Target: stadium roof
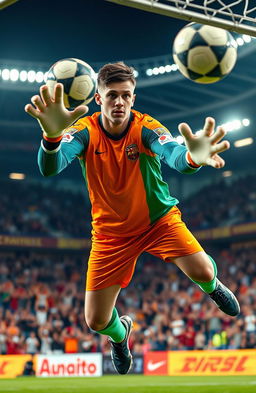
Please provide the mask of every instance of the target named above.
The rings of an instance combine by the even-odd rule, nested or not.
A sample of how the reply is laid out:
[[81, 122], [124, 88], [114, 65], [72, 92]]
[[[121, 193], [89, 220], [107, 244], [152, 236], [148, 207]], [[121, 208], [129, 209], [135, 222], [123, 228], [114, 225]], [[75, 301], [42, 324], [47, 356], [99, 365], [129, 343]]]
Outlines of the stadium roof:
[[[47, 71], [50, 65], [61, 58], [74, 57], [84, 59], [97, 70], [104, 63], [122, 60], [135, 67], [138, 72], [137, 98], [135, 108], [144, 113], [148, 113], [161, 121], [177, 136], [177, 125], [182, 121], [188, 122], [194, 131], [200, 129], [206, 116], [214, 116], [218, 125], [236, 120], [237, 130], [227, 133], [231, 144], [231, 149], [223, 155], [227, 164], [225, 170], [247, 169], [256, 167], [254, 155], [256, 134], [254, 116], [255, 112], [256, 82], [255, 72], [256, 66], [256, 39], [238, 47], [239, 58], [233, 72], [222, 81], [211, 85], [200, 85], [186, 79], [177, 71], [161, 73], [159, 67], [173, 64], [171, 49], [175, 35], [186, 22], [106, 2], [105, 0], [78, 0], [72, 3], [59, 0], [38, 2], [35, 8], [33, 0], [21, 0], [0, 12], [0, 29], [2, 40], [1, 49], [0, 68], [35, 70]], [[25, 113], [23, 108], [33, 94], [37, 94], [40, 84], [5, 81], [0, 78], [0, 92], [1, 108], [0, 125], [1, 135], [0, 154], [1, 178], [5, 177], [11, 172], [25, 172], [30, 178], [39, 176], [36, 161], [36, 154], [40, 139], [40, 131], [36, 122]], [[238, 149], [234, 147], [234, 140], [253, 137], [255, 143]], [[148, 76], [146, 72], [148, 68], [159, 68], [158, 75]], [[207, 169], [199, 176], [208, 176], [214, 172]], [[90, 105], [90, 113], [98, 109], [94, 103]], [[242, 126], [244, 118], [250, 120], [249, 126]], [[72, 173], [74, 177], [78, 172], [76, 167]]]

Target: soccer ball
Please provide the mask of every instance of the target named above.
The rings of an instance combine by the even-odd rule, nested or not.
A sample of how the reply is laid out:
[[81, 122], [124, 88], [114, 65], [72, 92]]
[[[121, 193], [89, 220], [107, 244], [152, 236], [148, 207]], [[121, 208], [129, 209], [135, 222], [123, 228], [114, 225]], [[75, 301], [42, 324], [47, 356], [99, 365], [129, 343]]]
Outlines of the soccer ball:
[[66, 58], [58, 61], [52, 65], [47, 74], [46, 80], [46, 84], [48, 87], [51, 95], [53, 95], [54, 87], [57, 83], [62, 83], [64, 87], [64, 104], [66, 108], [73, 109], [80, 105], [86, 105], [90, 103], [94, 97], [96, 90], [96, 74], [90, 65], [81, 60], [73, 58]]
[[206, 84], [217, 82], [227, 76], [231, 71], [236, 63], [237, 55], [237, 46], [235, 40], [229, 32], [223, 29], [207, 25], [203, 25], [195, 23], [190, 23], [180, 30], [175, 38], [173, 46], [173, 58], [181, 73], [187, 78], [195, 82]]

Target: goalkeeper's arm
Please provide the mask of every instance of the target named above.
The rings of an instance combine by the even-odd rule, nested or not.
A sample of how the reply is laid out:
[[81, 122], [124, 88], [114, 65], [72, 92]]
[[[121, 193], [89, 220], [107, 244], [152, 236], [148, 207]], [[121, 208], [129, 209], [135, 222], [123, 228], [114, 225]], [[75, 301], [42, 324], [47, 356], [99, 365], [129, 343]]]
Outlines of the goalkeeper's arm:
[[63, 94], [64, 96], [63, 86], [61, 83], [57, 83], [54, 90], [53, 96], [51, 96], [47, 85], [40, 86], [40, 95], [36, 95], [31, 98], [32, 104], [27, 104], [25, 107], [25, 111], [31, 116], [37, 120], [43, 132], [43, 138], [38, 155], [38, 162], [41, 173], [45, 176], [51, 176], [57, 174], [67, 166], [74, 158], [78, 156], [87, 148], [88, 138], [87, 131], [81, 132], [77, 137], [72, 136], [72, 143], [61, 143], [63, 135], [66, 129], [70, 126], [80, 117], [88, 111], [88, 106], [80, 106], [69, 112], [64, 105]]
[[177, 143], [171, 135], [168, 130], [160, 136], [156, 134], [153, 130], [147, 129], [143, 131], [142, 137], [144, 145], [148, 148], [154, 153], [158, 155], [162, 161], [166, 163], [170, 167], [178, 171], [185, 174], [192, 174], [198, 171], [201, 166], [196, 165], [192, 160], [186, 147]]
[[66, 133], [62, 141], [54, 141], [43, 138], [38, 153], [38, 163], [40, 171], [43, 176], [53, 176], [59, 173], [71, 163], [76, 157], [80, 157], [87, 149], [89, 138], [87, 128], [72, 135]]
[[194, 173], [202, 166], [208, 165], [217, 168], [221, 168], [225, 165], [225, 161], [217, 154], [229, 149], [229, 141], [224, 141], [220, 142], [223, 137], [226, 133], [222, 127], [218, 127], [217, 131], [214, 130], [215, 122], [213, 118], [207, 117], [205, 123], [204, 128], [198, 135], [194, 135], [189, 127], [186, 123], [182, 123], [179, 125], [179, 129], [185, 140], [186, 147], [178, 144], [167, 130], [165, 135], [159, 136], [152, 130], [148, 130], [145, 132], [143, 137], [145, 146], [150, 148], [154, 153], [158, 154], [163, 161], [171, 167], [182, 173]]

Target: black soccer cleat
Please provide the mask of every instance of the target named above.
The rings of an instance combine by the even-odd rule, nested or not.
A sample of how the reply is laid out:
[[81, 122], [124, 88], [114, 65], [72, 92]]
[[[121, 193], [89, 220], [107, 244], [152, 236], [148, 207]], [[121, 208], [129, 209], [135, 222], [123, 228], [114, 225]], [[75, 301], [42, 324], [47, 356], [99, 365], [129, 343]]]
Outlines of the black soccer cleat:
[[224, 285], [217, 279], [216, 280], [216, 286], [215, 290], [211, 293], [209, 295], [221, 311], [222, 311], [228, 315], [233, 316], [237, 316], [240, 312], [240, 307], [238, 301], [233, 293]]
[[111, 356], [113, 365], [116, 371], [120, 374], [127, 374], [131, 368], [132, 366], [132, 356], [129, 349], [128, 342], [129, 338], [133, 325], [131, 318], [128, 316], [122, 316], [121, 315], [120, 320], [123, 324], [125, 327], [126, 331], [126, 335], [123, 341], [119, 343], [116, 343], [109, 339], [112, 348], [111, 351]]

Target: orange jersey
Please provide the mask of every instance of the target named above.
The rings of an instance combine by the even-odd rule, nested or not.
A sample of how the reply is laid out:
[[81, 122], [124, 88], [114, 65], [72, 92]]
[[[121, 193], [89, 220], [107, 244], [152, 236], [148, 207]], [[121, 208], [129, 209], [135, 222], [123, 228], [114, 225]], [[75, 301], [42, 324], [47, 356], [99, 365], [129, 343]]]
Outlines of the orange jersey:
[[185, 158], [186, 148], [177, 144], [172, 137], [169, 131], [160, 123], [148, 115], [133, 110], [126, 130], [120, 135], [115, 137], [107, 132], [101, 124], [101, 113], [95, 113], [91, 116], [87, 116], [78, 120], [74, 125], [66, 130], [61, 145], [50, 155], [43, 145], [39, 153], [39, 165], [42, 173], [57, 174], [75, 158], [79, 158], [82, 169], [88, 188], [92, 209], [92, 225], [95, 232], [106, 235], [123, 237], [138, 235], [149, 229], [152, 224], [169, 212], [172, 207], [177, 204], [178, 200], [170, 195], [168, 185], [162, 180], [160, 158], [164, 160], [168, 165], [184, 173], [196, 171], [190, 167]]
[[[164, 127], [161, 124], [147, 115], [143, 115], [133, 110], [133, 118], [128, 131], [120, 140], [113, 139], [102, 130], [99, 121], [100, 112], [83, 118], [71, 127], [80, 130], [87, 129], [89, 134], [89, 142], [86, 152], [80, 158], [80, 162], [83, 167], [88, 187], [89, 195], [92, 206], [92, 227], [98, 233], [103, 233], [107, 235], [128, 236], [139, 234], [147, 230], [152, 223], [165, 214], [178, 202], [175, 198], [170, 197], [167, 184], [161, 178], [159, 158], [150, 149], [145, 147], [142, 141], [142, 132], [143, 128], [150, 130]], [[167, 197], [160, 200], [156, 193], [163, 194]]]

